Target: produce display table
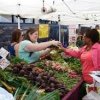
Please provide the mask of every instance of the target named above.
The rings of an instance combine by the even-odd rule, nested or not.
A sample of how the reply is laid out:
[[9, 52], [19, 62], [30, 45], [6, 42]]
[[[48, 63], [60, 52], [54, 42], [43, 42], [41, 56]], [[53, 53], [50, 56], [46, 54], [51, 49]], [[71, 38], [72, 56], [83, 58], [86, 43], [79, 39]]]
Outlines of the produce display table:
[[83, 79], [81, 79], [76, 85], [76, 86], [72, 88], [72, 90], [63, 97], [62, 100], [81, 100], [79, 99], [80, 95], [80, 90], [83, 83]]
[[[9, 68], [4, 71], [1, 75], [4, 79], [2, 81], [6, 80], [5, 83], [9, 82], [8, 83], [8, 85], [15, 87], [15, 89], [21, 88], [22, 90], [21, 84], [25, 83], [23, 87], [27, 90], [27, 86], [33, 85], [32, 86], [32, 87], [36, 86], [37, 84], [37, 91], [39, 87], [41, 89], [44, 89], [46, 94], [43, 96], [42, 94], [41, 97], [42, 98], [47, 97], [49, 96], [48, 95], [52, 95], [48, 97], [52, 100], [81, 100], [77, 98], [81, 97], [80, 96], [79, 93], [81, 85], [82, 85], [83, 81], [81, 78], [80, 71], [80, 65], [78, 60], [71, 58], [67, 59], [66, 61], [61, 57], [57, 54], [58, 55], [57, 59], [52, 60], [53, 58], [52, 59], [46, 58], [42, 60], [38, 60], [40, 61], [33, 63], [35, 64], [28, 64], [20, 59], [18, 58], [12, 58], [11, 61], [12, 64], [9, 67]], [[25, 91], [22, 91], [22, 93], [17, 93], [18, 95], [15, 97], [22, 98], [18, 96], [21, 95], [23, 95]], [[33, 90], [33, 87], [31, 92], [27, 92], [30, 97], [30, 94]], [[10, 76], [8, 77], [5, 80], [5, 76]], [[59, 93], [56, 91], [53, 90], [59, 90]], [[14, 93], [16, 93], [17, 92], [15, 91], [11, 91]], [[59, 98], [60, 99], [55, 99], [55, 97]], [[33, 99], [36, 100], [40, 100], [38, 99]], [[47, 100], [48, 99], [44, 99], [43, 100]], [[12, 70], [12, 74], [11, 72]], [[78, 74], [79, 72], [79, 76]], [[13, 79], [12, 77], [13, 75]], [[2, 73], [2, 70], [1, 71]], [[38, 98], [38, 95], [37, 96]], [[53, 95], [55, 96], [52, 96]]]

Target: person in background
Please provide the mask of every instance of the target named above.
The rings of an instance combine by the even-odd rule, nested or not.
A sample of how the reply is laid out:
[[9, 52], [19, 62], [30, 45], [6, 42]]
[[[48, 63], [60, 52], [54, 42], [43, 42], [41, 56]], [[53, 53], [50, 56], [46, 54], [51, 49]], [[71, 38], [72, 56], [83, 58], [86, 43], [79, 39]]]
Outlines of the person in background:
[[80, 48], [81, 47], [83, 46], [83, 36], [82, 35], [77, 37], [76, 46]]
[[100, 61], [99, 63], [100, 59], [100, 49], [99, 38], [99, 34], [97, 30], [95, 29], [89, 29], [84, 35], [83, 40], [85, 44], [83, 47], [78, 50], [80, 51], [77, 51], [65, 48], [61, 46], [61, 49], [64, 51], [65, 55], [69, 55], [80, 59], [82, 66], [82, 73], [83, 79], [87, 84], [91, 84], [93, 83], [93, 79], [89, 74], [92, 72], [90, 71], [95, 71], [100, 70]]
[[99, 25], [96, 25], [95, 28], [97, 30], [99, 30]]
[[8, 51], [10, 52], [10, 56], [16, 56], [15, 47], [19, 42], [23, 40], [23, 34], [22, 34], [20, 29], [16, 29], [12, 32], [11, 43], [12, 44], [8, 45]]
[[18, 48], [18, 55], [17, 56], [21, 59], [25, 60], [26, 62], [31, 63], [38, 61], [40, 57], [49, 53], [50, 51], [50, 49], [48, 47], [52, 45], [57, 46], [61, 43], [58, 41], [53, 40], [51, 41], [39, 43], [37, 43], [38, 35], [38, 29], [36, 28], [31, 28], [29, 29], [28, 29], [25, 35], [25, 40], [20, 42]]
[[[96, 25], [95, 28], [99, 32], [99, 39], [100, 39], [100, 28], [99, 25]], [[100, 41], [100, 40], [99, 40]]]

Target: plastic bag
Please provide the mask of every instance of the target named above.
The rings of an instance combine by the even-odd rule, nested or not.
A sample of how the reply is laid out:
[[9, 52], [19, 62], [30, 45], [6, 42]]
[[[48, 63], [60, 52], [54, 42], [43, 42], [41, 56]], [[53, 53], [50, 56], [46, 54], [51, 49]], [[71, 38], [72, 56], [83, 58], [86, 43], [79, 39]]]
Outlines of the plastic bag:
[[0, 88], [0, 100], [14, 100], [14, 99], [13, 95], [1, 87]]
[[88, 94], [81, 99], [83, 100], [100, 100], [100, 95], [93, 91], [89, 91], [91, 92], [87, 93]]
[[88, 94], [91, 90], [99, 94], [100, 96], [100, 83], [95, 81], [93, 84], [86, 84], [86, 91]]

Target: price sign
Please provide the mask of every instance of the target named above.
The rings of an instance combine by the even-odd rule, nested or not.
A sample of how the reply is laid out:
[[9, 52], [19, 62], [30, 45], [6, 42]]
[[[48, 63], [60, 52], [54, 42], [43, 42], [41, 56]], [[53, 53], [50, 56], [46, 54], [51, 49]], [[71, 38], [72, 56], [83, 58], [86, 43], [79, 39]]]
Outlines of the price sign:
[[0, 50], [0, 56], [4, 58], [6, 58], [6, 56], [7, 56], [9, 52], [5, 49], [2, 47]]
[[1, 57], [0, 62], [0, 66], [3, 70], [4, 69], [11, 63], [5, 58]]

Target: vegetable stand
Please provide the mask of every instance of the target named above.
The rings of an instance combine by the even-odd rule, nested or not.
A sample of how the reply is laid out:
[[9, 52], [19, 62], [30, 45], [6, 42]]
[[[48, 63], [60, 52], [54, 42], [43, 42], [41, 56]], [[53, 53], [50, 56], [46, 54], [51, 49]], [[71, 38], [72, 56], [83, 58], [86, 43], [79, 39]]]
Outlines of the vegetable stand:
[[[83, 81], [81, 80], [81, 75], [80, 74], [78, 74], [80, 72], [80, 64], [78, 63], [79, 61], [77, 61], [76, 59], [70, 58], [69, 59], [66, 59], [66, 61], [58, 54], [59, 52], [56, 51], [54, 52], [54, 51], [51, 53], [51, 55], [49, 56], [49, 58], [41, 59], [39, 61], [33, 64], [28, 64], [26, 62], [21, 61], [20, 59], [17, 58], [13, 58], [11, 59], [11, 65], [7, 69], [3, 71], [1, 70], [2, 74], [0, 74], [2, 76], [2, 79], [0, 79], [7, 83], [8, 84], [15, 87], [16, 88], [16, 91], [13, 91], [14, 94], [15, 94], [16, 97], [20, 97], [18, 96], [20, 94], [20, 95], [26, 95], [24, 97], [31, 94], [31, 93], [29, 89], [32, 89], [32, 88], [27, 88], [28, 85], [30, 87], [30, 84], [32, 85], [32, 87], [34, 86], [37, 86], [37, 88], [41, 90], [42, 89], [43, 91], [45, 91], [45, 94], [49, 95], [49, 93], [52, 93], [50, 95], [54, 95], [57, 94], [57, 92], [52, 92], [56, 90], [59, 90], [59, 96], [60, 96], [60, 98], [62, 98], [62, 100], [74, 100], [72, 97], [74, 97], [74, 98], [77, 97], [78, 98], [79, 91]], [[16, 96], [16, 92], [17, 90], [19, 90], [19, 88], [23, 91], [21, 93], [17, 93], [18, 95]], [[24, 84], [25, 85], [23, 89], [21, 85]], [[53, 100], [59, 100], [59, 99], [55, 99], [54, 97]], [[35, 99], [35, 100], [39, 100], [39, 99]], [[1, 83], [2, 86], [4, 85]], [[75, 99], [75, 100], [78, 100], [78, 99]], [[72, 68], [70, 66], [72, 66]], [[9, 71], [9, 69], [11, 70]], [[33, 90], [30, 90], [33, 91]], [[52, 100], [52, 99], [49, 99]], [[38, 98], [38, 96], [37, 97]]]

